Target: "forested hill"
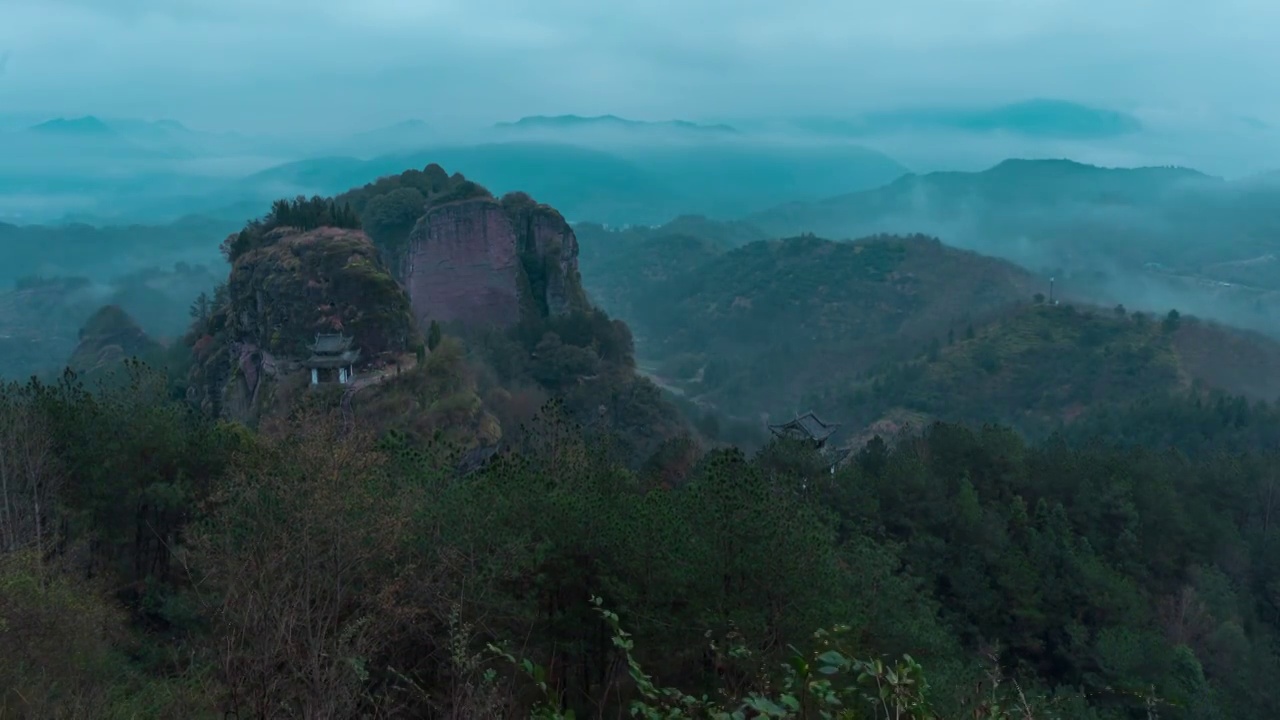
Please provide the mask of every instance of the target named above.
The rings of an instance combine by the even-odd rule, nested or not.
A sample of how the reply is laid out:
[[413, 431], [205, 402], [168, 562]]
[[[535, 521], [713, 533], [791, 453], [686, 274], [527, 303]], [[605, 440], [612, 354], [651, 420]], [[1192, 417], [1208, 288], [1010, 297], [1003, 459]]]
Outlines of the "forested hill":
[[[576, 292], [575, 239], [559, 214], [523, 195], [500, 198], [437, 167], [409, 177], [438, 202], [408, 227], [367, 210], [398, 183], [362, 187], [364, 206], [322, 198], [283, 201], [227, 240], [228, 282], [193, 307], [185, 382], [118, 356], [157, 350], [118, 307], [99, 312], [85, 328], [74, 360], [106, 381], [89, 385], [79, 375], [5, 386], [0, 402], [0, 460], [0, 713], [22, 717], [399, 717], [512, 718], [713, 717], [1105, 720], [1280, 717], [1280, 485], [1276, 406], [1198, 387], [1205, 346], [1233, 350], [1243, 360], [1213, 368], [1226, 389], [1268, 391], [1229, 385], [1273, 361], [1267, 346], [1171, 312], [1157, 317], [1051, 301], [1027, 271], [922, 237], [878, 237], [847, 244], [814, 238], [690, 246], [691, 272], [655, 266], [651, 330], [666, 330], [687, 402], [758, 409], [757, 398], [798, 398], [868, 416], [903, 411], [921, 420], [912, 433], [866, 437], [841, 464], [807, 444], [779, 439], [750, 454], [716, 439], [712, 421], [691, 432], [635, 366], [630, 331]], [[384, 258], [405, 246], [430, 254], [446, 229], [503, 229], [446, 236], [492, 260], [495, 325], [462, 317], [416, 329], [417, 309], [437, 302], [400, 285]], [[356, 370], [379, 375], [378, 389], [356, 401], [338, 386], [311, 388], [292, 362], [319, 328], [353, 334], [378, 360]], [[277, 407], [244, 422], [214, 400]], [[859, 341], [902, 353], [857, 355]]]
[[785, 204], [747, 217], [745, 221], [773, 236], [810, 232], [837, 240], [881, 233], [928, 233], [950, 245], [1013, 261], [1034, 271], [1052, 274], [1102, 303], [1134, 306], [1178, 307], [1181, 311], [1274, 335], [1276, 331], [1270, 319], [1280, 308], [1280, 265], [1273, 260], [1279, 252], [1280, 224], [1274, 211], [1280, 196], [1276, 186], [1260, 182], [1227, 181], [1181, 167], [1105, 168], [1064, 160], [1008, 160], [982, 172], [943, 172], [906, 176], [876, 189], [835, 196], [820, 201]]
[[[29, 717], [223, 717], [225, 713], [349, 717], [388, 711], [417, 717], [445, 711], [456, 717], [612, 717], [632, 703], [671, 708], [667, 686], [698, 696], [663, 717], [705, 717], [710, 709], [834, 702], [875, 713], [878, 681], [895, 689], [886, 702], [906, 718], [1022, 718], [1022, 702], [1038, 717], [1121, 720], [1158, 708], [1161, 717], [1275, 717], [1280, 573], [1275, 409], [1238, 402], [1164, 399], [1078, 428], [1080, 436], [1031, 445], [1006, 428], [939, 425], [896, 448], [874, 439], [834, 476], [811, 451], [777, 443], [752, 459], [726, 449], [692, 460], [674, 448], [637, 473], [547, 411], [519, 450], [467, 476], [454, 473], [446, 447], [341, 433], [341, 419], [309, 411], [255, 434], [193, 414], [139, 369], [131, 382], [94, 396], [67, 385], [10, 388], [3, 397], [0, 441], [43, 452], [57, 461], [8, 476], [0, 596], [7, 652], [0, 664], [0, 704]], [[833, 685], [817, 698], [804, 689], [818, 678]], [[648, 676], [615, 672], [630, 657]], [[611, 643], [614, 622], [629, 634]]]
[[885, 236], [841, 243], [808, 236], [736, 246], [731, 237], [749, 237], [750, 228], [741, 226], [727, 236], [669, 229], [604, 233], [589, 229], [583, 232], [584, 283], [593, 296], [636, 328], [640, 355], [649, 371], [689, 402], [696, 415], [708, 411], [747, 420], [763, 413], [785, 418], [813, 409], [858, 437], [864, 427], [887, 419], [893, 426], [936, 419], [1009, 423], [1027, 432], [1046, 433], [1099, 405], [1204, 386], [1265, 400], [1280, 397], [1280, 344], [1264, 337], [1166, 310], [1156, 313], [1132, 311], [1121, 306], [1099, 307], [1077, 297], [1051, 305], [1049, 281], [1004, 261], [950, 248], [933, 238]]

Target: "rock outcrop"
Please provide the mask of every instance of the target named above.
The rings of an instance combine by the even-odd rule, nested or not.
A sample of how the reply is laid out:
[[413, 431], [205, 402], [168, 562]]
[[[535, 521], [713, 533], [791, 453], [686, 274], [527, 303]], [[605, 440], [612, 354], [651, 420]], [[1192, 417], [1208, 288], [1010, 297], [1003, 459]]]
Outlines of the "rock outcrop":
[[574, 232], [559, 212], [547, 205], [538, 203], [525, 193], [510, 193], [502, 199], [503, 209], [513, 225], [517, 247], [522, 259], [522, 267], [531, 286], [528, 296], [542, 315], [552, 317], [565, 315], [575, 309], [584, 309], [588, 304], [581, 283], [578, 266], [579, 245]]
[[478, 186], [455, 175], [452, 189], [429, 198], [426, 210], [409, 236], [403, 281], [408, 291], [415, 317], [423, 327], [433, 321], [508, 327], [530, 314], [542, 317], [558, 316], [586, 306], [577, 267], [578, 243], [570, 226], [557, 211], [521, 193], [512, 193], [499, 200]]
[[353, 336], [365, 357], [406, 350], [413, 329], [406, 296], [380, 261], [371, 240], [361, 231], [326, 227], [300, 233], [290, 228], [278, 228], [267, 233], [262, 245], [236, 258], [228, 280], [229, 322], [235, 339], [287, 357], [304, 355], [315, 334], [341, 332]]
[[117, 367], [127, 359], [134, 358], [145, 361], [155, 361], [163, 351], [162, 347], [148, 336], [123, 309], [116, 305], [107, 305], [98, 310], [86, 323], [79, 333], [79, 343], [66, 363], [69, 367], [85, 376], [94, 376]]
[[189, 398], [210, 413], [247, 423], [254, 423], [273, 404], [287, 402], [287, 395], [306, 385], [307, 376], [298, 361], [306, 356], [317, 332], [350, 334], [366, 361], [403, 353], [422, 340], [410, 312], [407, 295], [381, 261], [373, 244], [362, 231], [326, 226], [304, 232], [287, 226], [260, 231], [251, 226], [252, 231], [233, 260], [225, 291], [218, 294], [211, 317], [198, 323], [191, 338], [194, 365], [188, 392]]

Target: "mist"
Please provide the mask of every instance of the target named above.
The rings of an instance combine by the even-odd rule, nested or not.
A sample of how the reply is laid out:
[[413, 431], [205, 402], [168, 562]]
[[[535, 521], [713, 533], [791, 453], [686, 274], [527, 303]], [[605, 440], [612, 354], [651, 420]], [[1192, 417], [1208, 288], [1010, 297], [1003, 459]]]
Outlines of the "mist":
[[[1210, 12], [1197, 4], [1082, 7], [1078, 4], [916, 0], [899, 5], [859, 9], [813, 0], [783, 8], [765, 3], [650, 3], [606, 12], [569, 0], [540, 5], [323, 1], [309, 4], [194, 3], [0, 0], [0, 224], [11, 247], [2, 282], [30, 277], [86, 277], [100, 283], [151, 265], [219, 265], [218, 242], [281, 197], [339, 194], [382, 177], [436, 162], [499, 193], [524, 190], [576, 222], [656, 226], [687, 215], [748, 223], [775, 237], [809, 231], [837, 239], [877, 233], [927, 233], [955, 246], [1007, 259], [1096, 301], [1161, 312], [1171, 308], [1269, 332], [1279, 281], [1270, 265], [1249, 271], [1246, 284], [1230, 266], [1279, 250], [1269, 174], [1280, 168], [1280, 106], [1243, 79], [1279, 56], [1268, 35], [1252, 30], [1279, 16], [1271, 6], [1234, 0]], [[1198, 174], [1081, 175], [1059, 183], [1036, 166], [1004, 167], [1008, 159], [1059, 160], [1106, 168], [1193, 168]]]
[[[536, 10], [504, 0], [485, 3], [324, 0], [313, 3], [87, 2], [83, 0], [1, 0], [0, 193], [38, 198], [25, 213], [4, 202], [5, 221], [167, 222], [190, 212], [229, 218], [278, 191], [334, 193], [392, 171], [390, 163], [257, 186], [255, 174], [297, 162], [342, 157], [369, 162], [392, 155], [418, 161], [426, 151], [513, 142], [586, 147], [630, 162], [631, 183], [670, 185], [635, 204], [581, 201], [532, 171], [482, 168], [450, 167], [490, 184], [558, 194], [576, 220], [654, 223], [688, 211], [728, 217], [780, 203], [858, 191], [892, 179], [888, 169], [811, 173], [805, 164], [773, 161], [786, 151], [887, 157], [900, 171], [981, 170], [1009, 157], [1066, 158], [1108, 166], [1187, 165], [1232, 179], [1277, 168], [1277, 103], [1245, 80], [1280, 57], [1262, 28], [1277, 12], [1267, 4], [1235, 0], [1213, 6], [1090, 3], [920, 0], [858, 9], [823, 0], [780, 6], [759, 2], [649, 3], [605, 11], [571, 0], [542, 3]], [[699, 150], [719, 174], [692, 162], [643, 164], [654, 148]], [[519, 122], [535, 117], [623, 118], [632, 122], [552, 124]], [[564, 175], [578, 171], [573, 159], [546, 157]], [[34, 134], [30, 128], [61, 119], [69, 126]], [[765, 156], [742, 167], [725, 158], [733, 157]], [[596, 194], [627, 195], [622, 182]]]
[[1172, 168], [1128, 170], [1105, 169], [1067, 161], [1037, 162], [1006, 162], [980, 172], [913, 176], [876, 190], [846, 195], [823, 202], [775, 208], [747, 219], [771, 234], [782, 236], [807, 232], [834, 239], [851, 239], [880, 234], [927, 234], [949, 245], [1011, 261], [1041, 276], [1048, 294], [1048, 278], [1056, 278], [1059, 296], [1094, 305], [1123, 305], [1129, 309], [1163, 314], [1173, 310], [1280, 338], [1274, 319], [1280, 308], [1280, 265], [1265, 261], [1280, 245], [1280, 218], [1272, 208], [1280, 196], [1251, 184]]

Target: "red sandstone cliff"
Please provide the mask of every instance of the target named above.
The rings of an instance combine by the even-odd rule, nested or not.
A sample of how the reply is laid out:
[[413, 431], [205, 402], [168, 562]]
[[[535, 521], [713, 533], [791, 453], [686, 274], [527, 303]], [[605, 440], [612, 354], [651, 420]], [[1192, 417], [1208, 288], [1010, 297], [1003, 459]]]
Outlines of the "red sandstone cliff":
[[578, 266], [579, 247], [575, 234], [561, 214], [549, 206], [538, 203], [525, 193], [510, 193], [503, 198], [502, 205], [515, 230], [518, 249], [525, 261], [526, 279], [535, 280], [539, 277], [544, 281], [533, 288], [536, 301], [546, 315], [555, 316], [566, 314], [575, 308], [584, 308], [587, 303], [585, 293], [582, 289]]
[[526, 312], [546, 316], [562, 315], [575, 308], [586, 307], [577, 267], [578, 244], [572, 229], [558, 212], [522, 193], [513, 193], [499, 200], [470, 182], [429, 201], [426, 212], [418, 221], [409, 238], [403, 280], [409, 294], [415, 318], [421, 323], [458, 321], [470, 325], [513, 326]]

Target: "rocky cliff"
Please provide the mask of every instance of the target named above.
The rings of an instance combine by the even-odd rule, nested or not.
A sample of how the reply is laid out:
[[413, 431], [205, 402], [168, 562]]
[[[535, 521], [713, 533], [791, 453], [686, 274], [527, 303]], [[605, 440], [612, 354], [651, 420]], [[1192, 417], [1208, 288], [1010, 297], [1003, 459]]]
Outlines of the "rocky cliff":
[[[682, 430], [680, 418], [651, 385], [634, 373], [633, 344], [626, 326], [589, 305], [578, 272], [578, 241], [560, 213], [520, 192], [497, 198], [475, 183], [431, 166], [386, 178], [333, 199], [305, 198], [275, 202], [270, 213], [224, 241], [223, 250], [233, 270], [210, 304], [214, 309], [188, 336], [195, 366], [187, 394], [211, 413], [248, 423], [298, 403], [338, 404], [343, 392], [335, 386], [308, 389], [310, 375], [300, 368], [308, 344], [319, 331], [352, 334], [363, 358], [356, 370], [366, 388], [348, 405], [361, 422], [421, 439], [457, 431], [456, 442], [489, 446], [526, 421], [525, 403], [501, 401], [503, 397], [557, 396], [575, 421], [636, 436], [634, 455]], [[422, 330], [433, 321], [455, 325], [428, 355], [422, 345]]]
[[365, 363], [404, 352], [421, 339], [410, 314], [408, 298], [379, 259], [375, 247], [362, 231], [324, 226], [303, 232], [291, 227], [251, 228], [233, 262], [225, 287], [213, 300], [210, 317], [198, 319], [190, 339], [194, 363], [188, 395], [210, 412], [249, 423], [258, 418], [280, 389], [306, 385], [298, 361], [305, 357], [316, 334], [339, 332], [353, 336]]
[[241, 340], [251, 339], [270, 352], [291, 356], [305, 354], [316, 333], [343, 333], [352, 335], [366, 357], [405, 350], [413, 328], [406, 297], [381, 262], [368, 236], [357, 230], [325, 227], [300, 233], [290, 228], [277, 228], [266, 234], [262, 245], [237, 257], [228, 280], [228, 298], [233, 312], [229, 320]]
[[449, 189], [427, 197], [425, 212], [408, 236], [403, 282], [409, 294], [415, 318], [424, 326], [432, 321], [510, 327], [529, 314], [539, 317], [557, 317], [587, 306], [578, 273], [578, 244], [571, 227], [557, 211], [519, 192], [498, 199], [479, 186], [454, 176]]
[[107, 305], [97, 311], [79, 332], [79, 342], [67, 361], [67, 366], [86, 377], [92, 377], [111, 370], [121, 365], [126, 359], [133, 358], [148, 362], [158, 361], [164, 348], [148, 336], [124, 310], [116, 305]]

